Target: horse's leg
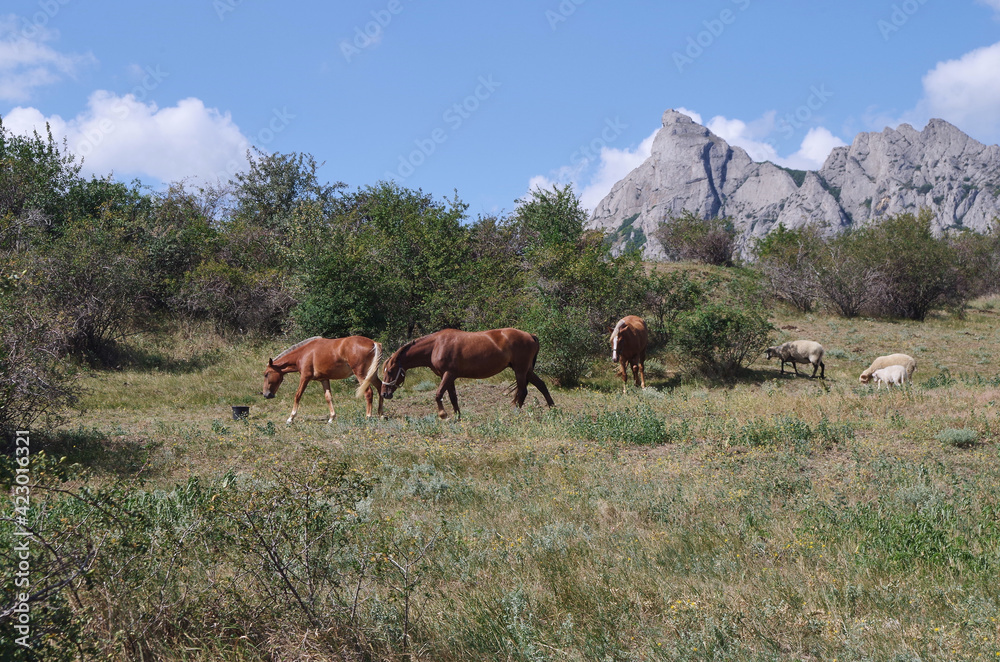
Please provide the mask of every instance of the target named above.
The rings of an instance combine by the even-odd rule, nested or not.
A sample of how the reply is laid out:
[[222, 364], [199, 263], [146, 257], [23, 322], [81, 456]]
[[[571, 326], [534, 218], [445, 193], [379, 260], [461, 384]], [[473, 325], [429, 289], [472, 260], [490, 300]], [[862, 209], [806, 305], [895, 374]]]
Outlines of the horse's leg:
[[623, 393], [627, 392], [628, 374], [628, 363], [623, 355], [619, 354], [619, 365], [623, 382]]
[[365, 390], [366, 412], [366, 418], [371, 418], [372, 414], [373, 404], [373, 390], [370, 385], [369, 388]]
[[637, 383], [643, 390], [646, 386], [644, 372], [644, 368], [645, 354], [641, 353], [638, 358], [638, 379]]
[[536, 387], [542, 394], [545, 399], [548, 406], [551, 407], [555, 404], [551, 397], [547, 388], [543, 380], [536, 375], [533, 371], [529, 371], [527, 375], [527, 381]]
[[515, 381], [516, 381], [514, 398], [513, 403], [518, 408], [522, 407], [527, 395], [528, 374], [515, 372]]
[[330, 380], [323, 380], [322, 382], [325, 398], [329, 407], [330, 412], [330, 416], [328, 420], [328, 424], [332, 423], [336, 416], [332, 400], [332, 395], [331, 391]]
[[445, 372], [440, 383], [435, 395], [435, 401], [437, 405], [439, 418], [443, 420], [447, 418], [447, 414], [443, 406], [443, 397], [446, 391], [449, 393], [456, 415], [458, 415], [459, 411], [457, 401], [457, 395], [453, 395], [455, 377], [449, 373]]
[[458, 404], [457, 393], [454, 381], [453, 379], [448, 389], [449, 397], [455, 413], [456, 421], [461, 420], [461, 416]]
[[300, 377], [300, 383], [294, 397], [292, 412], [286, 422], [287, 425], [291, 425], [297, 413], [300, 400], [305, 389], [310, 380], [310, 378], [303, 372]]
[[381, 392], [381, 381], [378, 377], [374, 377], [372, 382], [371, 389], [373, 393], [377, 395], [378, 399], [377, 415], [381, 418], [383, 415], [383, 398]]

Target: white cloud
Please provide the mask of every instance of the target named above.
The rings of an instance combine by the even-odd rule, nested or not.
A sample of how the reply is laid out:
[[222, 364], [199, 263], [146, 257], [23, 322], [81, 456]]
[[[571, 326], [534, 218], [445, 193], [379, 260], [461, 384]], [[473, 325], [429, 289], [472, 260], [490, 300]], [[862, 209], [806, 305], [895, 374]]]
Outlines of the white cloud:
[[21, 102], [30, 98], [35, 89], [58, 82], [65, 77], [74, 77], [83, 69], [97, 63], [96, 58], [91, 54], [67, 54], [59, 53], [45, 43], [57, 37], [56, 33], [39, 26], [29, 26], [30, 30], [19, 25], [18, 16], [12, 15], [0, 16], [0, 100], [16, 102]]
[[728, 119], [722, 116], [715, 116], [706, 125], [711, 131], [728, 143], [743, 148], [754, 161], [770, 161], [775, 162], [780, 158], [774, 146], [765, 140], [774, 131], [774, 118], [777, 112], [769, 111], [760, 118], [749, 123], [736, 119]]
[[683, 107], [679, 107], [674, 110], [680, 113], [686, 115], [692, 119], [695, 123], [699, 124], [703, 124], [702, 116], [696, 112]]
[[[910, 114], [923, 121], [938, 116], [954, 124], [964, 131], [974, 134], [981, 140], [994, 141], [1000, 139], [1000, 114], [996, 113], [1000, 105], [1000, 42], [992, 45], [974, 50], [957, 59], [940, 62], [923, 77], [924, 97]], [[993, 4], [1000, 8], [1000, 0], [994, 0]]]
[[633, 150], [606, 147], [601, 149], [599, 165], [596, 172], [585, 186], [580, 190], [580, 200], [585, 209], [590, 210], [594, 209], [607, 194], [615, 184], [640, 165], [650, 156], [652, 144], [656, 134], [655, 130]]
[[805, 170], [817, 170], [821, 168], [826, 159], [834, 148], [846, 145], [847, 144], [824, 127], [814, 127], [808, 131], [798, 151], [790, 156], [778, 159], [776, 163], [789, 168]]
[[990, 7], [999, 12], [1000, 12], [1000, 0], [978, 0], [980, 4]]
[[[833, 148], [847, 144], [824, 127], [814, 127], [808, 131], [796, 152], [787, 156], [780, 156], [771, 140], [776, 132], [776, 111], [768, 111], [758, 118], [749, 122], [717, 115], [704, 124], [699, 113], [683, 108], [676, 108], [678, 112], [685, 114], [730, 144], [743, 148], [754, 161], [769, 161], [785, 167], [808, 170], [819, 170]], [[545, 175], [536, 175], [529, 180], [529, 190], [537, 188], [550, 189], [556, 184], [572, 183], [585, 209], [593, 210], [618, 182], [649, 157], [656, 132], [654, 131], [634, 149], [618, 149], [602, 146], [595, 166], [591, 167], [590, 160], [571, 166], [564, 166]]]
[[35, 108], [17, 107], [4, 117], [4, 126], [13, 133], [26, 134], [36, 130], [43, 133], [48, 122], [56, 140], [66, 139], [69, 151], [84, 159], [84, 172], [101, 176], [114, 172], [119, 175], [155, 178], [165, 183], [190, 177], [211, 182], [220, 176], [224, 181], [247, 165], [245, 154], [251, 143], [228, 114], [206, 106], [197, 98], [183, 99], [173, 106], [158, 108], [155, 103], [144, 103], [131, 94], [121, 96], [105, 91], [96, 91], [89, 97], [86, 110], [67, 121], [57, 115], [47, 117]]
[[[593, 210], [614, 185], [649, 157], [656, 130], [633, 149], [620, 149], [601, 146], [596, 158], [574, 159], [574, 165], [563, 166], [545, 175], [536, 175], [530, 178], [527, 190], [542, 189], [551, 189], [556, 185], [572, 184], [573, 188], [580, 200], [583, 207], [589, 211]], [[597, 167], [590, 167], [595, 160]]]

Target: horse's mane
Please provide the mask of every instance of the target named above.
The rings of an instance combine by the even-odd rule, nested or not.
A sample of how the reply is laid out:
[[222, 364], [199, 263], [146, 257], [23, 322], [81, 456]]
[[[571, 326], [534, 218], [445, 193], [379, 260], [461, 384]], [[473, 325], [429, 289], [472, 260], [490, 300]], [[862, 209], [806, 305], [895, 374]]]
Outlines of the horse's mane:
[[626, 324], [624, 318], [618, 322], [615, 327], [612, 333], [611, 339], [612, 344], [618, 336], [620, 331]]
[[284, 357], [291, 352], [295, 350], [300, 348], [306, 344], [319, 339], [322, 339], [322, 336], [315, 336], [302, 341], [301, 341], [288, 348], [276, 357], [274, 360], [280, 359]]

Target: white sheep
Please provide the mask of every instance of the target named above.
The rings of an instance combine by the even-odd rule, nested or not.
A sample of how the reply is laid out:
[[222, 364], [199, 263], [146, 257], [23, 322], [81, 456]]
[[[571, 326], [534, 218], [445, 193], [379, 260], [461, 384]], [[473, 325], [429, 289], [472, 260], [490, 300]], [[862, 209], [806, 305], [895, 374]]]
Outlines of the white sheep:
[[897, 364], [888, 366], [874, 371], [871, 376], [874, 381], [878, 383], [878, 391], [883, 383], [890, 387], [895, 384], [901, 387], [908, 381], [908, 374], [906, 366]]
[[814, 367], [812, 377], [816, 376], [817, 369], [821, 370], [820, 378], [825, 380], [825, 365], [822, 360], [824, 353], [824, 348], [820, 343], [809, 340], [797, 340], [784, 343], [780, 345], [768, 348], [765, 352], [767, 359], [777, 357], [781, 359], [781, 374], [784, 374], [784, 364], [790, 361], [797, 376], [797, 363], [810, 364]]
[[905, 354], [897, 353], [876, 358], [868, 368], [860, 374], [859, 382], [866, 385], [870, 380], [873, 373], [880, 369], [894, 365], [900, 365], [906, 368], [907, 376], [907, 381], [912, 381], [912, 375], [917, 366], [916, 361], [913, 357]]

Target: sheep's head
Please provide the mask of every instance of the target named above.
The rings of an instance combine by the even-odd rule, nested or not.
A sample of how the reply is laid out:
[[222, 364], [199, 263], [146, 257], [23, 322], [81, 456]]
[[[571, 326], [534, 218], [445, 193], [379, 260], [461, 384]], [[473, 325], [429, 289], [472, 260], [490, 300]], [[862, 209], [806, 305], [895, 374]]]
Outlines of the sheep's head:
[[870, 382], [872, 378], [872, 375], [866, 371], [860, 375], [859, 380], [860, 384], [866, 384]]
[[765, 350], [765, 355], [767, 359], [772, 359], [779, 356], [778, 347], [777, 346], [773, 347], [770, 347]]

